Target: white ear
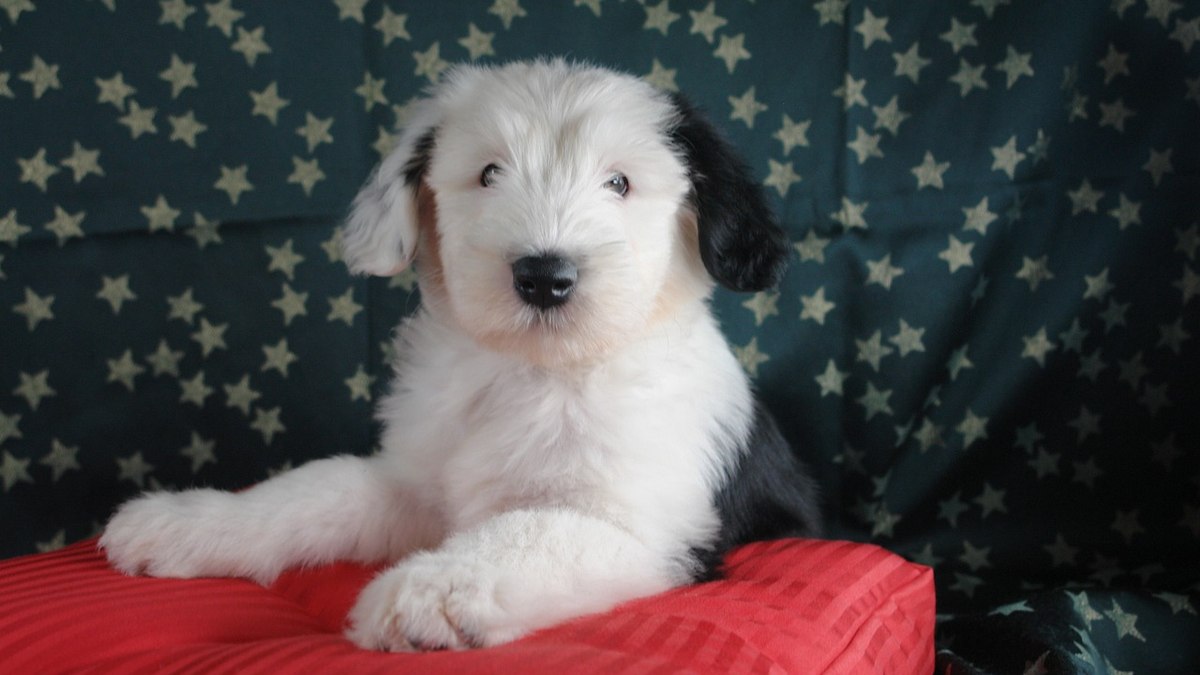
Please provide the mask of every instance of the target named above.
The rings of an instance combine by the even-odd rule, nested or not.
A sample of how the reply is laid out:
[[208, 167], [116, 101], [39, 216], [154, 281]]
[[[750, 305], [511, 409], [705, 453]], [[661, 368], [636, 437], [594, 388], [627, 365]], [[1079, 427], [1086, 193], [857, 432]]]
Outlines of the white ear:
[[413, 115], [412, 121], [404, 130], [397, 145], [374, 171], [356, 197], [342, 234], [342, 252], [344, 260], [352, 273], [392, 276], [406, 269], [415, 257], [418, 234], [415, 194], [429, 163], [435, 141], [436, 121], [433, 101], [423, 101]]

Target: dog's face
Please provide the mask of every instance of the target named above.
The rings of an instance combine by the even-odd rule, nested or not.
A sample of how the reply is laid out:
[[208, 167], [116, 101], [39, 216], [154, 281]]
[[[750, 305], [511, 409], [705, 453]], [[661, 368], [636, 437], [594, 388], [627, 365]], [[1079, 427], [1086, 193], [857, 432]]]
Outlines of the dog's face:
[[461, 67], [453, 71], [419, 107], [397, 146], [360, 193], [343, 238], [345, 258], [353, 271], [394, 275], [416, 256], [424, 304], [487, 347], [546, 367], [593, 361], [710, 293], [713, 279], [739, 290], [758, 290], [777, 282], [787, 254], [787, 241], [765, 205], [761, 191], [721, 138], [682, 99], [672, 99], [633, 77], [557, 61], [514, 64], [496, 68]]

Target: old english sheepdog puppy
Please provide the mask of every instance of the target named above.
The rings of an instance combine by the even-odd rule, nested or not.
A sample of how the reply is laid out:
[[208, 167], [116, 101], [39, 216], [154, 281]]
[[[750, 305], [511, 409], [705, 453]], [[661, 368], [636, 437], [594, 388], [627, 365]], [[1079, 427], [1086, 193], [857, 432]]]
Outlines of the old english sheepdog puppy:
[[769, 288], [780, 280], [790, 247], [750, 173], [725, 141], [689, 104], [626, 74], [555, 60], [453, 69], [418, 106], [397, 145], [359, 193], [343, 235], [344, 257], [352, 272], [391, 276], [415, 261], [423, 306], [398, 329], [394, 385], [377, 408], [383, 427], [380, 452], [372, 457], [339, 456], [315, 461], [236, 494], [208, 489], [146, 494], [124, 505], [108, 525], [99, 544], [120, 571], [166, 577], [239, 576], [267, 584], [286, 568], [345, 560], [391, 563], [362, 592], [348, 619], [348, 637], [363, 648], [392, 650], [495, 646], [552, 624], [714, 575], [725, 551], [748, 540], [818, 532], [816, 491], [755, 395], [710, 312], [708, 300], [716, 283], [740, 292]]

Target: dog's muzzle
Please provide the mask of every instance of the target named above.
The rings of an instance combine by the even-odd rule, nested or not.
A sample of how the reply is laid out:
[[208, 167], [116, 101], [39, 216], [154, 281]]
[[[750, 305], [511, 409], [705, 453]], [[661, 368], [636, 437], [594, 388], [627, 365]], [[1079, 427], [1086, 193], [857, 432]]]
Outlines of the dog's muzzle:
[[529, 305], [545, 310], [564, 304], [572, 295], [578, 279], [578, 270], [575, 264], [560, 256], [548, 254], [522, 257], [514, 262], [512, 266], [515, 290], [520, 298]]

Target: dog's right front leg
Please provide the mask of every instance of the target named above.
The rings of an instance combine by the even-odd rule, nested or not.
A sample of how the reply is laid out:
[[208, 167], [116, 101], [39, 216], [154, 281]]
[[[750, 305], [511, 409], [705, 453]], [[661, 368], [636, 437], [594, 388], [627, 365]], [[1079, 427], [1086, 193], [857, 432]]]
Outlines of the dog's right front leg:
[[168, 577], [235, 576], [268, 583], [284, 570], [297, 565], [317, 565], [341, 559], [368, 562], [393, 559], [418, 548], [435, 545], [442, 535], [438, 524], [375, 459], [341, 456], [308, 463], [237, 494], [207, 489], [147, 493], [123, 505], [107, 525], [99, 543], [113, 565], [124, 573]]

